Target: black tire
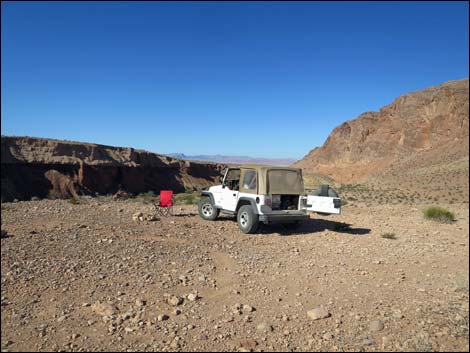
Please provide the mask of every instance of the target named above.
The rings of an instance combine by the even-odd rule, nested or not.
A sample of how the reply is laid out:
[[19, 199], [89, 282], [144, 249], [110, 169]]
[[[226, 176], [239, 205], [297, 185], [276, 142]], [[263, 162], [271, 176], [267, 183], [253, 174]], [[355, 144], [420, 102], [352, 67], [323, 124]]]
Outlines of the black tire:
[[219, 209], [214, 206], [210, 198], [208, 197], [202, 197], [199, 202], [198, 205], [198, 210], [199, 214], [202, 219], [212, 221], [216, 219], [218, 217], [219, 213]]
[[317, 189], [312, 192], [312, 195], [317, 196], [323, 196], [334, 197], [338, 197], [338, 193], [333, 189], [328, 186], [330, 185], [324, 184]]
[[240, 230], [244, 233], [248, 234], [256, 232], [259, 226], [259, 219], [258, 215], [254, 213], [251, 205], [245, 205], [240, 207], [237, 216], [237, 220]]
[[333, 189], [329, 188], [328, 191], [328, 196], [331, 197], [338, 197], [338, 193]]
[[284, 228], [288, 230], [296, 230], [300, 228], [302, 226], [303, 222], [302, 220], [299, 220], [297, 221], [283, 224]]

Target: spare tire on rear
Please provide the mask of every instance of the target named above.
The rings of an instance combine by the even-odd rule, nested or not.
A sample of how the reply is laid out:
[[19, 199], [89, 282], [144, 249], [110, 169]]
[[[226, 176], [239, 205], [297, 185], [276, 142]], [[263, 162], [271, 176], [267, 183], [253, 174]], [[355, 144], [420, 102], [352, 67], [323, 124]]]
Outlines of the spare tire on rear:
[[334, 189], [330, 188], [328, 184], [321, 184], [319, 188], [312, 193], [312, 195], [317, 196], [334, 197], [338, 197], [338, 194]]

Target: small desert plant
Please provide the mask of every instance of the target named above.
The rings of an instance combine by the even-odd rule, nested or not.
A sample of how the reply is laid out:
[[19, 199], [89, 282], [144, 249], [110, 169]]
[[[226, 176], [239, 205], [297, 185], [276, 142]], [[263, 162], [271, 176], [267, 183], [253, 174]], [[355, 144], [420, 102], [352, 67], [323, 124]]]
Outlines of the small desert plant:
[[156, 196], [154, 192], [155, 191], [150, 190], [149, 191], [142, 193], [139, 194], [138, 197], [146, 198], [149, 197], [154, 197]]
[[455, 217], [453, 213], [443, 208], [439, 207], [428, 207], [424, 212], [424, 218], [429, 219], [437, 221], [444, 223], [451, 223], [455, 221]]
[[397, 239], [395, 233], [390, 232], [386, 232], [386, 233], [381, 234], [381, 237], [387, 239]]
[[190, 205], [195, 204], [199, 201], [200, 197], [199, 198], [198, 193], [185, 191], [187, 192], [183, 193], [182, 193], [175, 195], [175, 203], [181, 205]]
[[146, 204], [155, 202], [156, 196], [154, 192], [154, 191], [151, 190], [146, 192], [138, 194], [137, 198], [144, 203], [146, 203]]
[[80, 204], [80, 201], [78, 197], [77, 196], [73, 196], [67, 201], [70, 203], [76, 205], [76, 204]]

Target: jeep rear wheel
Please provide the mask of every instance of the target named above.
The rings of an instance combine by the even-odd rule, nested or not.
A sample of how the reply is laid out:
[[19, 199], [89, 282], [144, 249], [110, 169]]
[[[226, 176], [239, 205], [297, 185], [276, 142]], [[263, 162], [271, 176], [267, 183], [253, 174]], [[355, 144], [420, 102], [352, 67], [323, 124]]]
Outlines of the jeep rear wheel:
[[215, 207], [212, 203], [211, 199], [208, 197], [202, 197], [198, 204], [198, 209], [200, 217], [206, 220], [210, 220], [212, 221], [216, 219], [218, 217], [219, 213], [219, 209]]
[[238, 225], [240, 230], [244, 233], [255, 233], [258, 228], [259, 224], [259, 219], [258, 215], [254, 213], [251, 205], [243, 205], [239, 210], [237, 216]]

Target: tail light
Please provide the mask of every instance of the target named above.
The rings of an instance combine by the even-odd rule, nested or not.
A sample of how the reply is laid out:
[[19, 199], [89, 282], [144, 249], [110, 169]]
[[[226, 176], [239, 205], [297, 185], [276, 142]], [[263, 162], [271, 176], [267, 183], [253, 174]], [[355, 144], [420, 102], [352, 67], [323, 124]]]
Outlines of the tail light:
[[264, 200], [264, 205], [271, 207], [272, 205], [272, 201], [271, 197], [267, 196], [266, 196]]

